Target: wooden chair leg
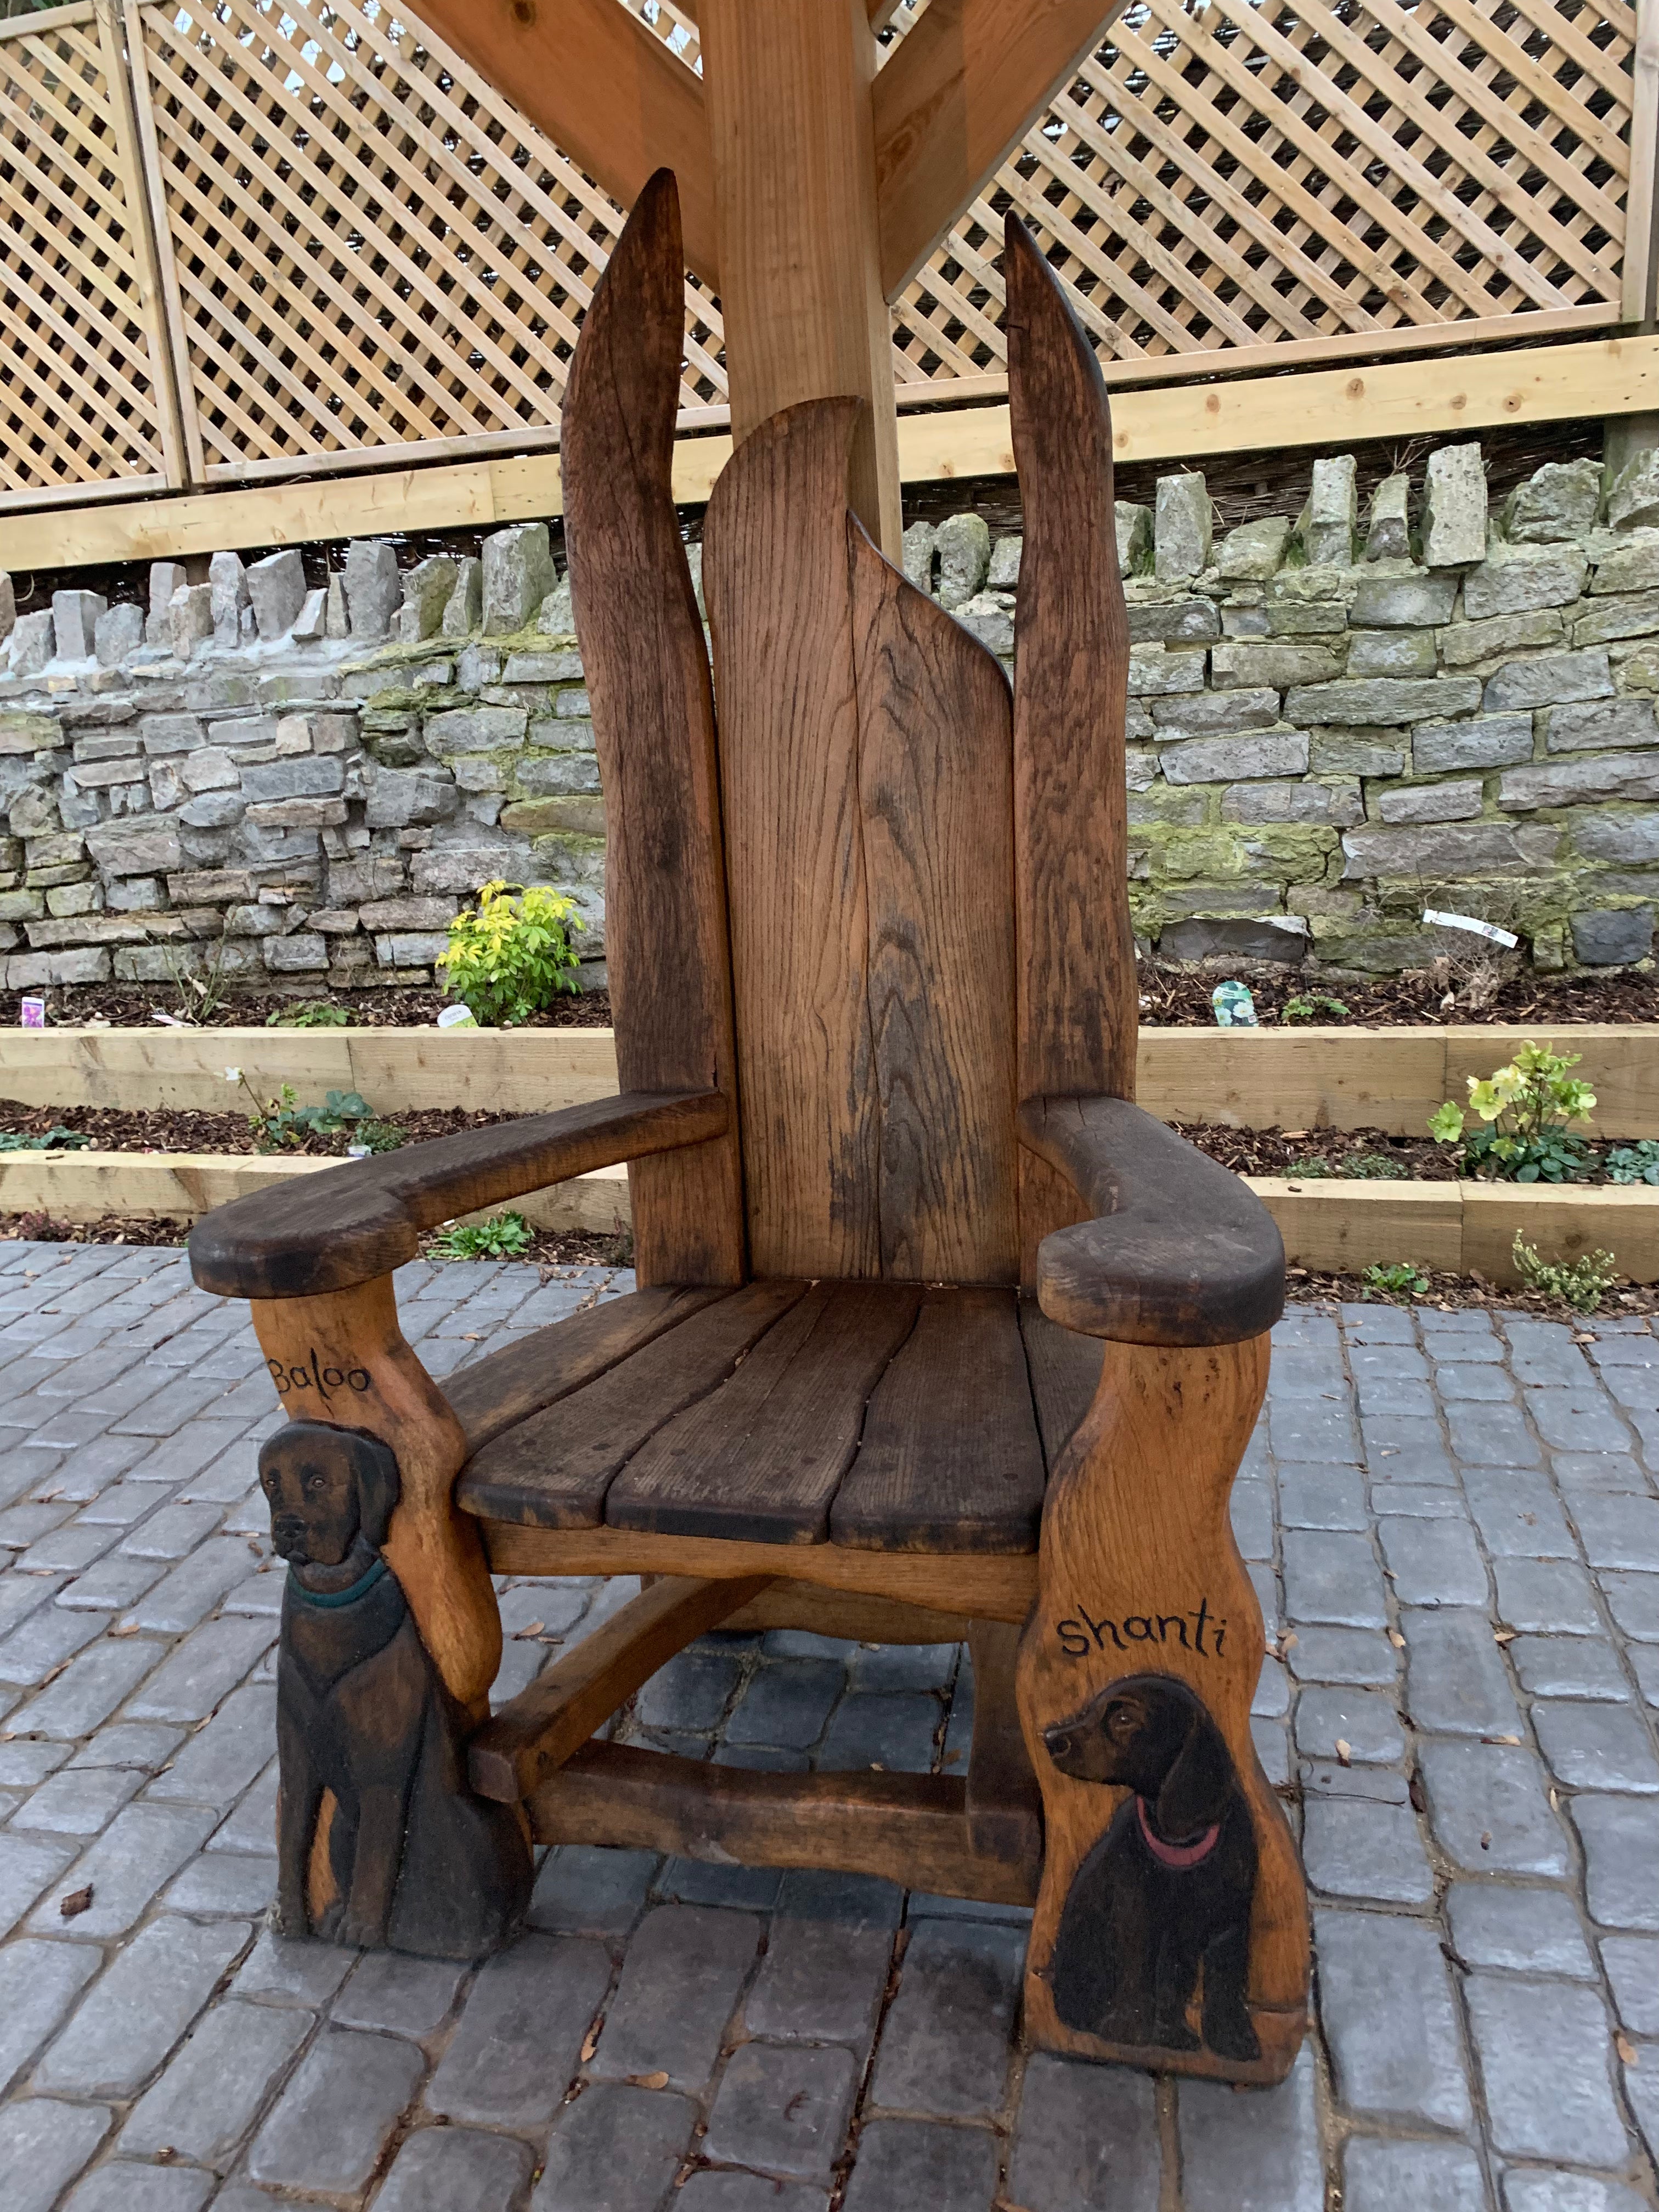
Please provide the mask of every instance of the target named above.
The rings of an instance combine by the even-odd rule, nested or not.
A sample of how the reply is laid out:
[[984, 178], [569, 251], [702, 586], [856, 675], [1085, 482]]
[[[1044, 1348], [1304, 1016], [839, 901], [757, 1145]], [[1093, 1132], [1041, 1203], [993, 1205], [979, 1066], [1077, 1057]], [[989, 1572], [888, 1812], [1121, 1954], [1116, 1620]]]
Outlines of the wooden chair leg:
[[1108, 1344], [1097, 1394], [1051, 1478], [1042, 1522], [1038, 1600], [1021, 1642], [1018, 1688], [1024, 1731], [1045, 1803], [1045, 1863], [1027, 1960], [1027, 2031], [1038, 2047], [1243, 2082], [1271, 2083], [1287, 2074], [1305, 2030], [1310, 1949], [1305, 1893], [1295, 1843], [1255, 1753], [1249, 1717], [1265, 1649], [1261, 1610], [1230, 1530], [1229, 1493], [1266, 1390], [1269, 1348], [1267, 1336], [1234, 1346], [1191, 1350]]

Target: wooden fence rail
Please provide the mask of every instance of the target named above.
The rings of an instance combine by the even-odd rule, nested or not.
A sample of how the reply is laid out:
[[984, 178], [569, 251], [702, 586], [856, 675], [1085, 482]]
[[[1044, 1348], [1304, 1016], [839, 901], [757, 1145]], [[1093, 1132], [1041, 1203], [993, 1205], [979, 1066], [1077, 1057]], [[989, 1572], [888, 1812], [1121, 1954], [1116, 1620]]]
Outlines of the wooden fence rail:
[[[0, 508], [521, 452], [552, 445], [570, 349], [623, 214], [591, 180], [411, 14], [381, 0], [83, 0], [0, 25]], [[985, 398], [1005, 386], [1000, 210], [1018, 205], [1065, 276], [1113, 383], [1588, 332], [1653, 317], [1657, 1], [1612, 0], [1137, 0], [893, 306], [894, 370], [902, 405]], [[682, 428], [721, 422], [726, 398], [719, 303], [688, 277]], [[672, 0], [617, 0], [646, 19], [687, 69], [698, 64], [695, 21]], [[900, 39], [927, 0], [908, 0], [884, 36]]]

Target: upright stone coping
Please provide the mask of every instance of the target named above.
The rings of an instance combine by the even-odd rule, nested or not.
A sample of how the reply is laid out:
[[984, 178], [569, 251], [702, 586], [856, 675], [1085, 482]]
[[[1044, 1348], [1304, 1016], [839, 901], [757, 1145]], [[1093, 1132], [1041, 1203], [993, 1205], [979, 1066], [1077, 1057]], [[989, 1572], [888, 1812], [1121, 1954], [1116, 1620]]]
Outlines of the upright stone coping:
[[[1274, 959], [1340, 974], [1420, 964], [1444, 949], [1423, 908], [1467, 911], [1516, 931], [1536, 966], [1630, 966], [1648, 958], [1659, 898], [1659, 527], [1603, 514], [1607, 473], [1591, 461], [1546, 465], [1487, 518], [1478, 448], [1467, 441], [1431, 456], [1422, 491], [1397, 471], [1364, 501], [1348, 456], [1321, 462], [1304, 514], [1257, 516], [1209, 543], [1209, 488], [1198, 471], [1163, 478], [1156, 510], [1125, 501], [1115, 516], [1133, 646], [1127, 711], [1131, 906], [1140, 939], [1181, 958]], [[538, 524], [492, 532], [480, 555], [433, 555], [400, 573], [390, 543], [354, 543], [327, 581], [307, 589], [300, 550], [219, 565], [218, 611], [238, 610], [237, 647], [216, 641], [214, 586], [165, 562], [132, 577], [150, 615], [125, 600], [92, 613], [92, 654], [71, 662], [45, 608], [14, 614], [0, 677], [0, 958], [13, 988], [79, 980], [165, 981], [175, 967], [349, 987], [428, 977], [448, 917], [489, 878], [552, 883], [575, 901], [587, 975], [603, 974], [605, 806], [569, 597]], [[968, 512], [906, 532], [906, 568], [1012, 669], [1022, 539]], [[1460, 487], [1469, 550], [1482, 507], [1478, 558], [1446, 558]], [[64, 607], [71, 643], [86, 643], [86, 604]], [[1617, 472], [1627, 487], [1646, 481], [1641, 452]], [[1419, 526], [1440, 565], [1409, 558]]]

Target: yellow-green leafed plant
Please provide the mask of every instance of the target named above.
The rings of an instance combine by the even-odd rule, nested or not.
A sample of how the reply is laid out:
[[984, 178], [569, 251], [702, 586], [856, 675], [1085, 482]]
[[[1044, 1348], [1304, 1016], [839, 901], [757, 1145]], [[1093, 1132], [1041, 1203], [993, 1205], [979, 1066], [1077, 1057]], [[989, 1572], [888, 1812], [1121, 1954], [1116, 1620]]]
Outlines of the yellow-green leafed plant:
[[1516, 1231], [1511, 1251], [1518, 1271], [1528, 1287], [1563, 1302], [1583, 1315], [1596, 1312], [1617, 1275], [1613, 1254], [1602, 1249], [1585, 1255], [1571, 1262], [1549, 1262]]
[[546, 888], [517, 885], [497, 880], [482, 887], [477, 909], [465, 908], [450, 924], [447, 949], [437, 957], [449, 992], [465, 1002], [480, 1024], [504, 1026], [522, 1023], [550, 1004], [559, 993], [577, 993], [577, 957], [570, 943], [569, 923], [577, 912], [574, 901]]
[[1462, 1174], [1526, 1182], [1574, 1181], [1583, 1176], [1589, 1164], [1583, 1141], [1569, 1133], [1571, 1123], [1586, 1118], [1597, 1102], [1589, 1085], [1568, 1074], [1583, 1055], [1558, 1055], [1529, 1042], [1489, 1079], [1468, 1078], [1468, 1111], [1445, 1102], [1428, 1121], [1429, 1131], [1440, 1143], [1457, 1148]]

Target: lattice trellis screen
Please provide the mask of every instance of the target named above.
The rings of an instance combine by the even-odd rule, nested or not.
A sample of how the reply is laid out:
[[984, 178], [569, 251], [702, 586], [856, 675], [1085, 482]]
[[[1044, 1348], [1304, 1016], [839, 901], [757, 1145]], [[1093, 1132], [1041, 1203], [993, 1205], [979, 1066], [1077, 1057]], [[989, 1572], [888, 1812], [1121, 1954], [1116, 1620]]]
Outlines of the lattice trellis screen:
[[[356, 451], [492, 438], [517, 446], [554, 434], [567, 366], [586, 304], [623, 220], [622, 212], [434, 36], [373, 0], [319, 0], [291, 12], [269, 0], [163, 0], [137, 9], [176, 283], [175, 323], [188, 354], [203, 465], [209, 482]], [[692, 411], [723, 401], [718, 311], [690, 285], [684, 407]]]
[[166, 481], [166, 447], [149, 342], [154, 283], [133, 224], [131, 137], [94, 6], [82, 3], [0, 24], [0, 490], [9, 504], [31, 503], [86, 483], [156, 487]]
[[1139, 0], [898, 303], [894, 328], [902, 380], [981, 375], [1003, 369], [999, 212], [1011, 199], [1041, 232], [1114, 376], [1202, 367], [1262, 347], [1285, 356], [1355, 356], [1413, 344], [1594, 326], [1618, 320], [1629, 150], [1634, 11], [1616, 0]]

